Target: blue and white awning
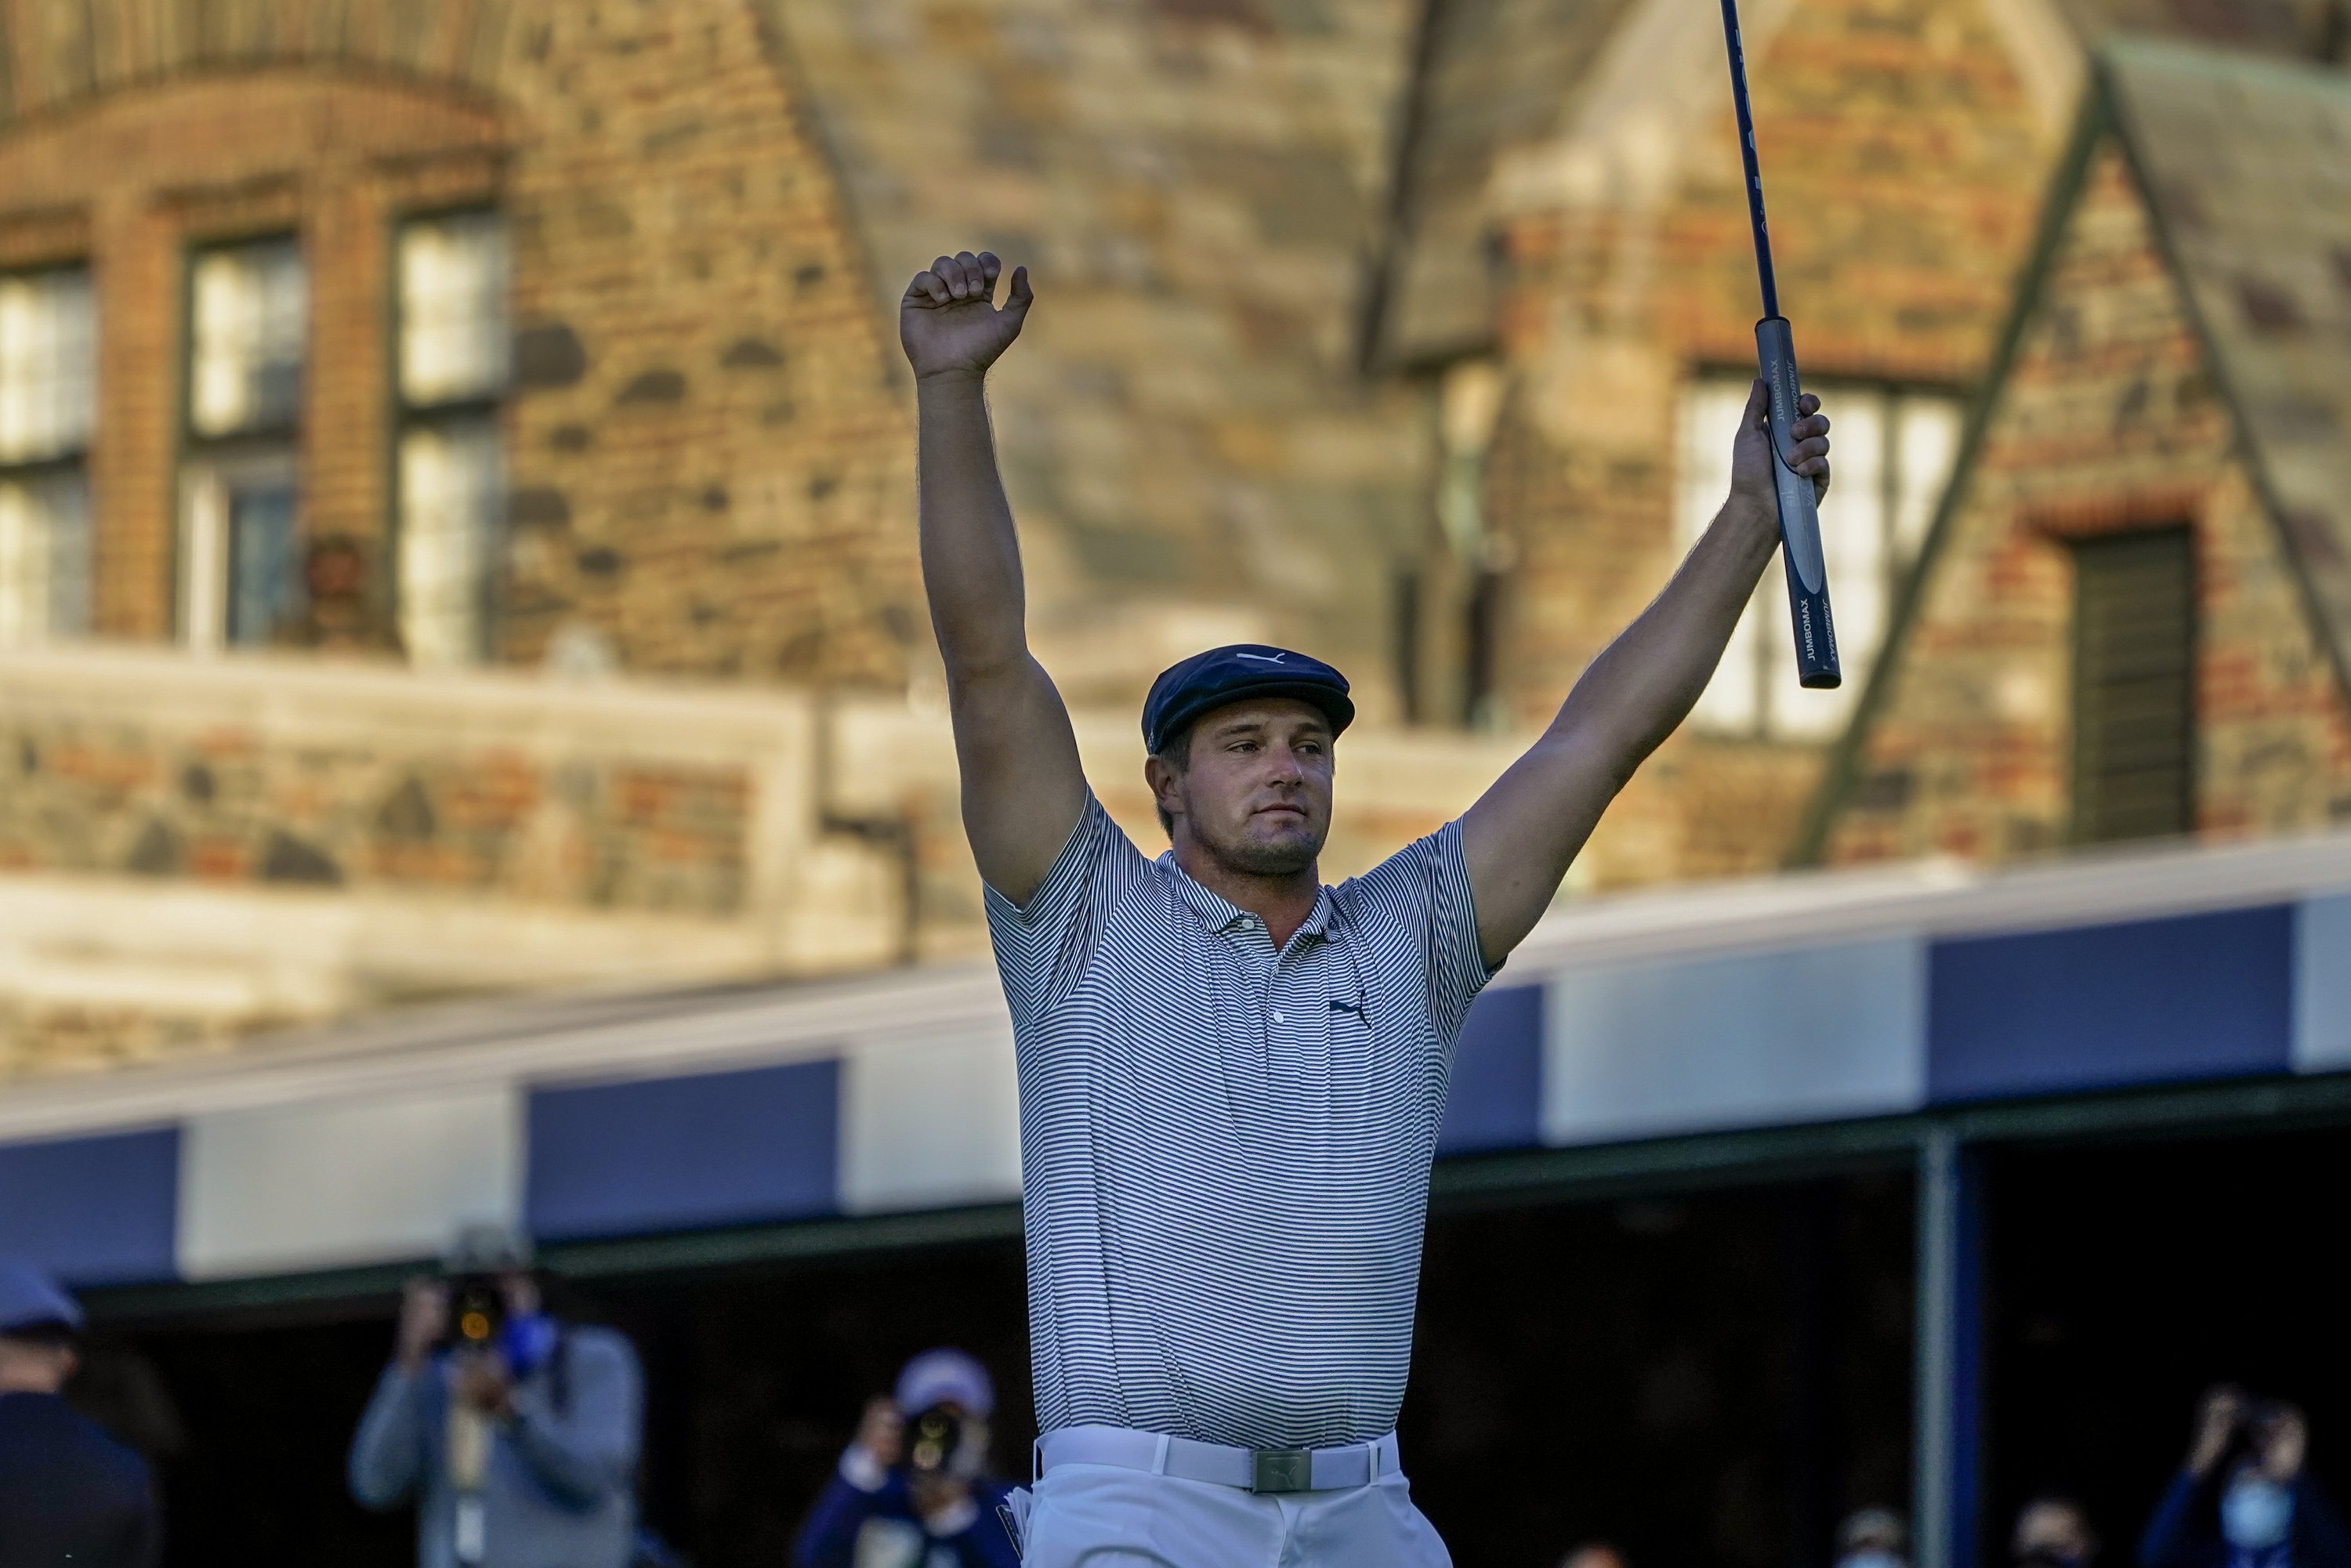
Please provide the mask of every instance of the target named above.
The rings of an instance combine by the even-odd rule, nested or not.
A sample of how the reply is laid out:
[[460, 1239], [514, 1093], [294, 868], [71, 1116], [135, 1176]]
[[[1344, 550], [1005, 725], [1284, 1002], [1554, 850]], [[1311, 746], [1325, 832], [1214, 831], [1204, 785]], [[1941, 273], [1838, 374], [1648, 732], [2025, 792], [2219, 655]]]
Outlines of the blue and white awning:
[[[0, 1249], [39, 1256], [79, 1283], [201, 1281], [312, 1270], [430, 1256], [460, 1220], [514, 1218], [549, 1242], [946, 1208], [1018, 1197], [1018, 1127], [1008, 1025], [991, 970], [976, 963], [772, 988], [478, 1006], [371, 1020], [205, 1062], [26, 1086], [0, 1096]], [[2230, 849], [2171, 849], [1987, 874], [1940, 865], [1798, 876], [1592, 901], [1549, 918], [1479, 1004], [1464, 1038], [1443, 1154], [1556, 1147], [1880, 1116], [1991, 1100], [2351, 1068], [2351, 834]]]

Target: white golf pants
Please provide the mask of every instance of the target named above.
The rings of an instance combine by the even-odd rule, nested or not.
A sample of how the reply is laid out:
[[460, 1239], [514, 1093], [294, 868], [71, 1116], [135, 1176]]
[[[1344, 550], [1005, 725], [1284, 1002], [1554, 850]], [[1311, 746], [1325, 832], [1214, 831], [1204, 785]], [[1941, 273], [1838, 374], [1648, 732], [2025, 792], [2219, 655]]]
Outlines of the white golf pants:
[[1034, 1487], [1027, 1505], [1022, 1568], [1452, 1568], [1449, 1554], [1436, 1531], [1411, 1501], [1406, 1478], [1393, 1472], [1361, 1487], [1266, 1495], [1234, 1487], [1103, 1465], [1057, 1464]]

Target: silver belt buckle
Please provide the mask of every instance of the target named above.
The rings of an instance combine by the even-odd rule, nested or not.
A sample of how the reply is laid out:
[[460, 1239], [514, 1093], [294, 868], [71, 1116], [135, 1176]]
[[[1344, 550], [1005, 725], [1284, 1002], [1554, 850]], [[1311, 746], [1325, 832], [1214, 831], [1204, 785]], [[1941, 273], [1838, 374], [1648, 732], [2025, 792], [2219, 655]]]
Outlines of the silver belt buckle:
[[1308, 1491], [1311, 1490], [1311, 1453], [1303, 1448], [1254, 1450], [1251, 1491], [1258, 1494], [1273, 1494]]

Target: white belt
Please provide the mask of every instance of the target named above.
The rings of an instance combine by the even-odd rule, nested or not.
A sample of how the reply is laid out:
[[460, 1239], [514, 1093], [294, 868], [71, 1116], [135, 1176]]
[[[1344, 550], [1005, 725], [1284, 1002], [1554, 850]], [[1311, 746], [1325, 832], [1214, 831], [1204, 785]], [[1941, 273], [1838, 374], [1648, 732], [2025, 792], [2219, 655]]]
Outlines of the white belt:
[[1393, 1433], [1368, 1443], [1313, 1448], [1256, 1449], [1207, 1443], [1178, 1437], [1106, 1426], [1081, 1426], [1055, 1429], [1038, 1437], [1033, 1453], [1033, 1478], [1040, 1479], [1055, 1467], [1074, 1464], [1102, 1465], [1238, 1488], [1259, 1493], [1284, 1493], [1361, 1487], [1400, 1471], [1396, 1437]]

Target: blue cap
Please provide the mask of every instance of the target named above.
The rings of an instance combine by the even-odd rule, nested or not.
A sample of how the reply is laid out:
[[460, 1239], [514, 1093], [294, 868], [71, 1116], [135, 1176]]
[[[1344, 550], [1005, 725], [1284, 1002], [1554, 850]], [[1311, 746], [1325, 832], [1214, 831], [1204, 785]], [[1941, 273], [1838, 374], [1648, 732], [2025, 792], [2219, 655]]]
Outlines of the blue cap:
[[0, 1256], [0, 1334], [13, 1334], [43, 1328], [60, 1328], [78, 1332], [84, 1318], [78, 1304], [45, 1272], [26, 1260]]
[[985, 1368], [969, 1354], [949, 1347], [941, 1347], [920, 1354], [904, 1365], [893, 1396], [901, 1412], [909, 1416], [950, 1401], [973, 1416], [984, 1418], [992, 1413], [994, 1396], [992, 1381]]
[[1144, 705], [1141, 725], [1147, 750], [1156, 755], [1170, 737], [1205, 713], [1231, 703], [1256, 697], [1289, 697], [1308, 702], [1321, 710], [1329, 721], [1334, 737], [1347, 727], [1356, 715], [1347, 680], [1336, 668], [1302, 653], [1265, 645], [1238, 644], [1209, 650], [1174, 665], [1156, 678]]

